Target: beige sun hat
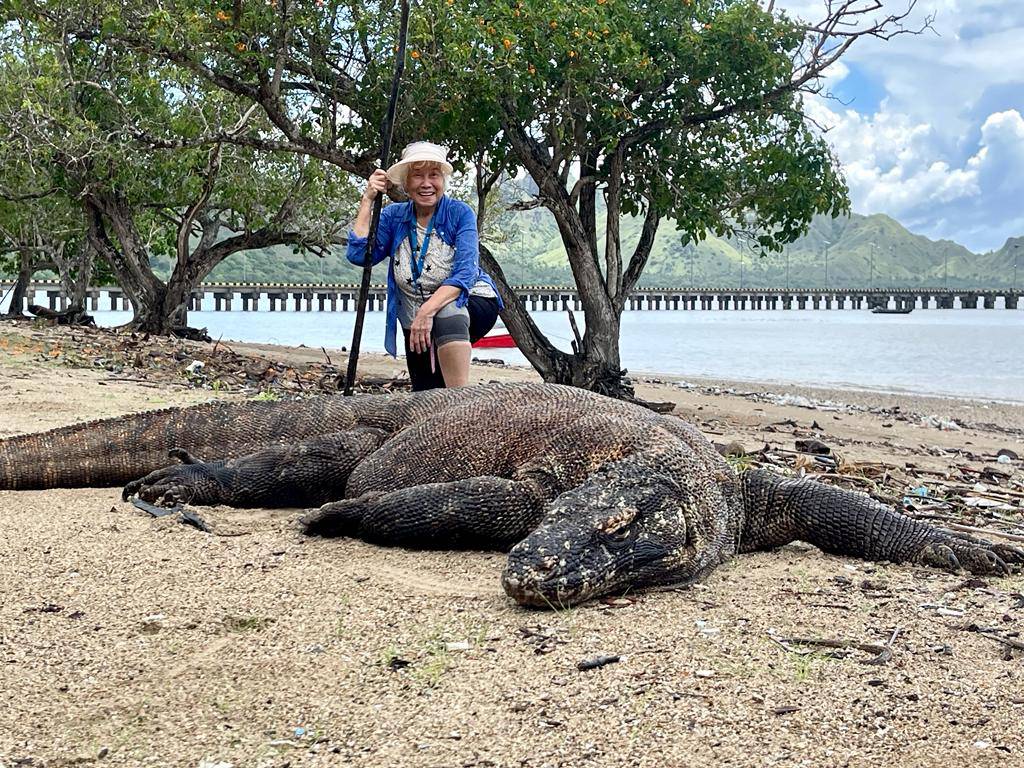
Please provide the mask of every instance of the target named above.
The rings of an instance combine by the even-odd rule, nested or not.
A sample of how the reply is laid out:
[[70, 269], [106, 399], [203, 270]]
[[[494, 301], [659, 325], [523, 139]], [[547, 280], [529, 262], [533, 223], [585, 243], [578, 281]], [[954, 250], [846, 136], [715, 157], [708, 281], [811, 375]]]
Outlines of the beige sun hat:
[[412, 164], [420, 162], [429, 162], [436, 163], [441, 166], [447, 176], [453, 172], [453, 167], [447, 160], [448, 148], [426, 141], [412, 142], [404, 148], [401, 159], [388, 168], [386, 175], [393, 183], [403, 187], [409, 169]]

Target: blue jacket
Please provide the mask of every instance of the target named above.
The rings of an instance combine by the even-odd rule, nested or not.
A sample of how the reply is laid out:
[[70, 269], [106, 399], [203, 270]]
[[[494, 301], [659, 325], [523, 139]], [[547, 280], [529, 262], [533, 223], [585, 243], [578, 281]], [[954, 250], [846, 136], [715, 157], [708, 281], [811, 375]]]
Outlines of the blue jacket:
[[[441, 285], [454, 285], [462, 290], [456, 301], [456, 306], [463, 307], [468, 302], [470, 288], [481, 278], [497, 291], [494, 282], [479, 266], [479, 244], [475, 213], [466, 203], [442, 195], [436, 208], [433, 234], [455, 249], [453, 268], [450, 276]], [[385, 349], [393, 356], [397, 356], [398, 291], [394, 276], [394, 256], [403, 241], [408, 239], [416, 223], [413, 202], [388, 204], [382, 210], [371, 262], [374, 266], [389, 257], [387, 299]], [[350, 230], [347, 249], [347, 258], [352, 264], [364, 265], [366, 256], [367, 238], [357, 236]], [[499, 297], [499, 307], [503, 306]]]

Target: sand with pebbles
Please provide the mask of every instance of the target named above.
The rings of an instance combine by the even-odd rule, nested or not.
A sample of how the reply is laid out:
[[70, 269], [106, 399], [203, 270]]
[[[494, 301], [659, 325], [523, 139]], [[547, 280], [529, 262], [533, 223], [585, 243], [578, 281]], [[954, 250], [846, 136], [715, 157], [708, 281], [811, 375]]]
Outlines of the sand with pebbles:
[[[872, 564], [824, 554], [803, 544], [736, 558], [695, 588], [632, 595], [557, 612], [528, 611], [511, 604], [498, 585], [503, 555], [483, 552], [418, 552], [302, 537], [294, 523], [300, 511], [209, 511], [212, 535], [164, 518], [157, 521], [121, 502], [116, 488], [0, 493], [0, 765], [319, 766], [745, 766], [1010, 765], [1023, 763], [1024, 658], [970, 629], [990, 626], [1010, 633], [1024, 624], [1024, 577], [976, 580], [912, 567]], [[732, 393], [668, 382], [641, 385], [643, 397], [677, 402], [676, 413], [701, 424], [718, 441], [792, 443], [778, 424], [818, 422], [820, 433], [859, 461], [917, 462], [940, 470], [951, 461], [942, 448], [967, 446], [980, 457], [1006, 446], [1023, 454], [1024, 407], [904, 396], [735, 385]], [[117, 380], [107, 372], [40, 362], [30, 354], [0, 353], [0, 436], [83, 420], [238, 395]], [[870, 666], [861, 650], [838, 658], [776, 641], [780, 637], [834, 638], [892, 647], [889, 663]], [[856, 408], [817, 410], [748, 396], [753, 390], [839, 402]], [[892, 416], [909, 412], [957, 420], [965, 429], [950, 432]], [[529, 371], [474, 366], [476, 380], [532, 377]], [[579, 661], [617, 654], [619, 662], [580, 672]], [[251, 353], [302, 359], [310, 350], [252, 349]], [[374, 358], [363, 369], [385, 375], [400, 365]]]

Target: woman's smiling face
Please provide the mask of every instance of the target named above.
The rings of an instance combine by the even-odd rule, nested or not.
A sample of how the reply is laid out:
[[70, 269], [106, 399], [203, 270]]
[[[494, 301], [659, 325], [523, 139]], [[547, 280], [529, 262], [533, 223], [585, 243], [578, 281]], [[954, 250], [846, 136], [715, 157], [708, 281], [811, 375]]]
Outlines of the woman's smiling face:
[[440, 167], [433, 163], [417, 163], [408, 172], [405, 183], [405, 189], [418, 208], [430, 210], [436, 205], [445, 188], [445, 176]]

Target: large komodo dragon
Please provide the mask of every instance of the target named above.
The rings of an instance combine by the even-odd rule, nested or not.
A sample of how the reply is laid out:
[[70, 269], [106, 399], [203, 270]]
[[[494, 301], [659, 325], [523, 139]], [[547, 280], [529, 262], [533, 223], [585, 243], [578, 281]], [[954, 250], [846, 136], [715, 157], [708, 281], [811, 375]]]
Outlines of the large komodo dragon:
[[[986, 574], [1008, 572], [1007, 563], [1024, 563], [1023, 550], [946, 532], [907, 517], [862, 495], [762, 470], [735, 473], [696, 428], [680, 420], [574, 388], [537, 384], [505, 384], [387, 396], [329, 397], [291, 402], [217, 403], [144, 413], [0, 440], [0, 489], [123, 485], [146, 501], [244, 507], [321, 506], [303, 518], [308, 534], [356, 536], [371, 542], [417, 547], [473, 547], [511, 549], [502, 579], [506, 592], [522, 605], [557, 606], [636, 587], [693, 582], [734, 553], [770, 549], [799, 538], [830, 552]], [[168, 452], [183, 463], [167, 467]]]

